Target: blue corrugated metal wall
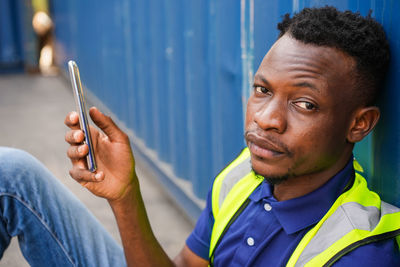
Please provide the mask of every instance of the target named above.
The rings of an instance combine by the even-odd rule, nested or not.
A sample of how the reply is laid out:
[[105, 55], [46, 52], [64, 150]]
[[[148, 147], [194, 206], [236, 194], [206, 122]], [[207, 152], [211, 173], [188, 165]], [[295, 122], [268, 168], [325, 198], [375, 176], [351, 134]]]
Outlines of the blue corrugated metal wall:
[[19, 35], [17, 34], [18, 30], [16, 15], [17, 11], [15, 7], [13, 6], [13, 2], [9, 1], [1, 1], [0, 4], [0, 60], [0, 66], [4, 66], [13, 64], [17, 64], [22, 62], [22, 51], [21, 43], [18, 39]]
[[[247, 0], [236, 1], [222, 0], [175, 0], [171, 1], [163, 0], [68, 1], [52, 0], [51, 5], [56, 27], [55, 31], [59, 64], [63, 66], [68, 59], [75, 59], [79, 64], [84, 85], [94, 94], [124, 122], [145, 145], [144, 150], [154, 151], [158, 158], [147, 157], [162, 176], [173, 177], [165, 184], [176, 184], [174, 177], [185, 179], [192, 184], [195, 196], [204, 199], [212, 178], [243, 148], [243, 118], [245, 102], [249, 94], [251, 77], [264, 55], [277, 37], [276, 25], [285, 13], [292, 13], [308, 6], [334, 5], [340, 9], [348, 9], [366, 14], [370, 8], [374, 11], [373, 16], [384, 25], [390, 39], [393, 51], [392, 70], [386, 92], [382, 102], [383, 119], [374, 133], [357, 148], [357, 154], [371, 176], [372, 185], [389, 201], [400, 204], [400, 198], [395, 195], [400, 187], [399, 172], [400, 144], [398, 135], [400, 124], [397, 116], [399, 107], [395, 102], [399, 97], [396, 87], [400, 85], [399, 74], [400, 32], [395, 26], [400, 20], [396, 13], [400, 10], [399, 1], [357, 1], [345, 0], [317, 1], [285, 0], [281, 1]], [[172, 172], [165, 173], [164, 162]], [[138, 146], [138, 150], [143, 150], [143, 146]]]
[[74, 58], [80, 66], [82, 79], [86, 87], [106, 105], [144, 142], [147, 148], [156, 152], [159, 160], [170, 165], [175, 176], [187, 180], [192, 184], [193, 194], [196, 198], [204, 199], [213, 178], [243, 147], [242, 84], [242, 73], [240, 39], [240, 2], [224, 1], [138, 1], [118, 0], [111, 3], [107, 1], [86, 2], [74, 1], [52, 1], [51, 6], [55, 23], [57, 60], [63, 67], [68, 59]]
[[37, 42], [35, 34], [32, 27], [32, 9], [31, 2], [26, 0], [0, 0], [0, 73], [14, 71], [22, 71], [24, 66], [34, 67], [37, 63]]

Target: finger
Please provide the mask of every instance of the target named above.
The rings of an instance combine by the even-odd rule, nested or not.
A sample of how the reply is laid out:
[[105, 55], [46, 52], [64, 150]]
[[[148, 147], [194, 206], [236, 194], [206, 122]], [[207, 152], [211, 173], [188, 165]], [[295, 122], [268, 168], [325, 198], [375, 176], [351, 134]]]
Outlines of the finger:
[[77, 146], [70, 146], [67, 151], [67, 156], [72, 160], [79, 160], [87, 156], [89, 150], [87, 145], [85, 144]]
[[128, 138], [126, 134], [122, 131], [119, 128], [110, 117], [105, 115], [98, 110], [97, 108], [93, 107], [92, 107], [89, 112], [92, 119], [95, 124], [108, 136], [111, 141], [123, 142], [127, 142]]
[[87, 160], [85, 158], [81, 158], [83, 159], [75, 160], [71, 159], [71, 161], [74, 169], [76, 167], [82, 169], [88, 169], [87, 164]]
[[99, 182], [104, 180], [104, 173], [101, 171], [94, 173], [93, 173], [86, 169], [75, 167], [69, 171], [71, 177], [80, 183], [83, 182]]
[[65, 136], [65, 141], [72, 145], [77, 144], [79, 144], [83, 142], [85, 137], [84, 134], [82, 130], [70, 130], [72, 131], [68, 131]]
[[77, 112], [73, 111], [69, 113], [68, 113], [65, 119], [64, 124], [70, 128], [74, 130], [79, 129], [80, 129], [79, 122], [79, 116]]

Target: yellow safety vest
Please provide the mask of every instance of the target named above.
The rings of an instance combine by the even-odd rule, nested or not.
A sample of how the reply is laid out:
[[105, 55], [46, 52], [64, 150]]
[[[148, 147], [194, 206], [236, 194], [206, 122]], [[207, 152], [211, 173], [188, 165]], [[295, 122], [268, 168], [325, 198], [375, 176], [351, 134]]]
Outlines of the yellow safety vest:
[[[400, 209], [381, 200], [377, 193], [368, 190], [366, 180], [361, 176], [362, 168], [354, 159], [354, 166], [356, 173], [354, 182], [350, 189], [340, 195], [326, 214], [314, 227], [305, 234], [288, 261], [287, 266], [330, 266], [344, 255], [362, 245], [395, 237], [400, 247]], [[250, 202], [248, 198], [253, 191], [263, 182], [263, 178], [256, 176], [252, 170], [249, 151], [247, 147], [241, 154], [218, 175], [214, 182], [212, 192], [212, 211], [215, 220], [212, 231], [209, 253], [210, 265], [213, 261], [215, 250], [223, 236], [231, 224], [247, 205]]]

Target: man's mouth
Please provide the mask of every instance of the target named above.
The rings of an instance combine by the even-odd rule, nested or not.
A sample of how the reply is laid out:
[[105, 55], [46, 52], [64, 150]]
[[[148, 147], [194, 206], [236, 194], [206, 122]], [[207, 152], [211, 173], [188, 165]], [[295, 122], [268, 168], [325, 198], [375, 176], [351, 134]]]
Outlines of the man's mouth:
[[248, 142], [248, 146], [252, 154], [262, 158], [275, 158], [275, 157], [283, 155], [283, 153], [264, 147], [262, 147], [250, 141]]
[[266, 138], [261, 137], [255, 133], [253, 132], [246, 132], [245, 137], [247, 141], [247, 143], [251, 153], [252, 154], [261, 158], [268, 159], [274, 159], [279, 158], [285, 155], [285, 154], [289, 154], [286, 148], [281, 145], [277, 144], [277, 143]]

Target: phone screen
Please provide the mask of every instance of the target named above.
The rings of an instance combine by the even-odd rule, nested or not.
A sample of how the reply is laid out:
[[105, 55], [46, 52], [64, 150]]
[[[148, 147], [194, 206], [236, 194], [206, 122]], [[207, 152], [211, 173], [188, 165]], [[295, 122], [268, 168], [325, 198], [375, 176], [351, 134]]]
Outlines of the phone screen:
[[89, 146], [89, 152], [87, 156], [87, 164], [89, 171], [93, 172], [97, 169], [91, 137], [90, 133], [89, 124], [85, 103], [84, 93], [80, 78], [79, 70], [77, 64], [71, 59], [68, 63], [68, 67], [74, 96], [75, 100], [76, 108], [79, 115], [80, 128], [84, 132], [85, 138], [84, 142]]

